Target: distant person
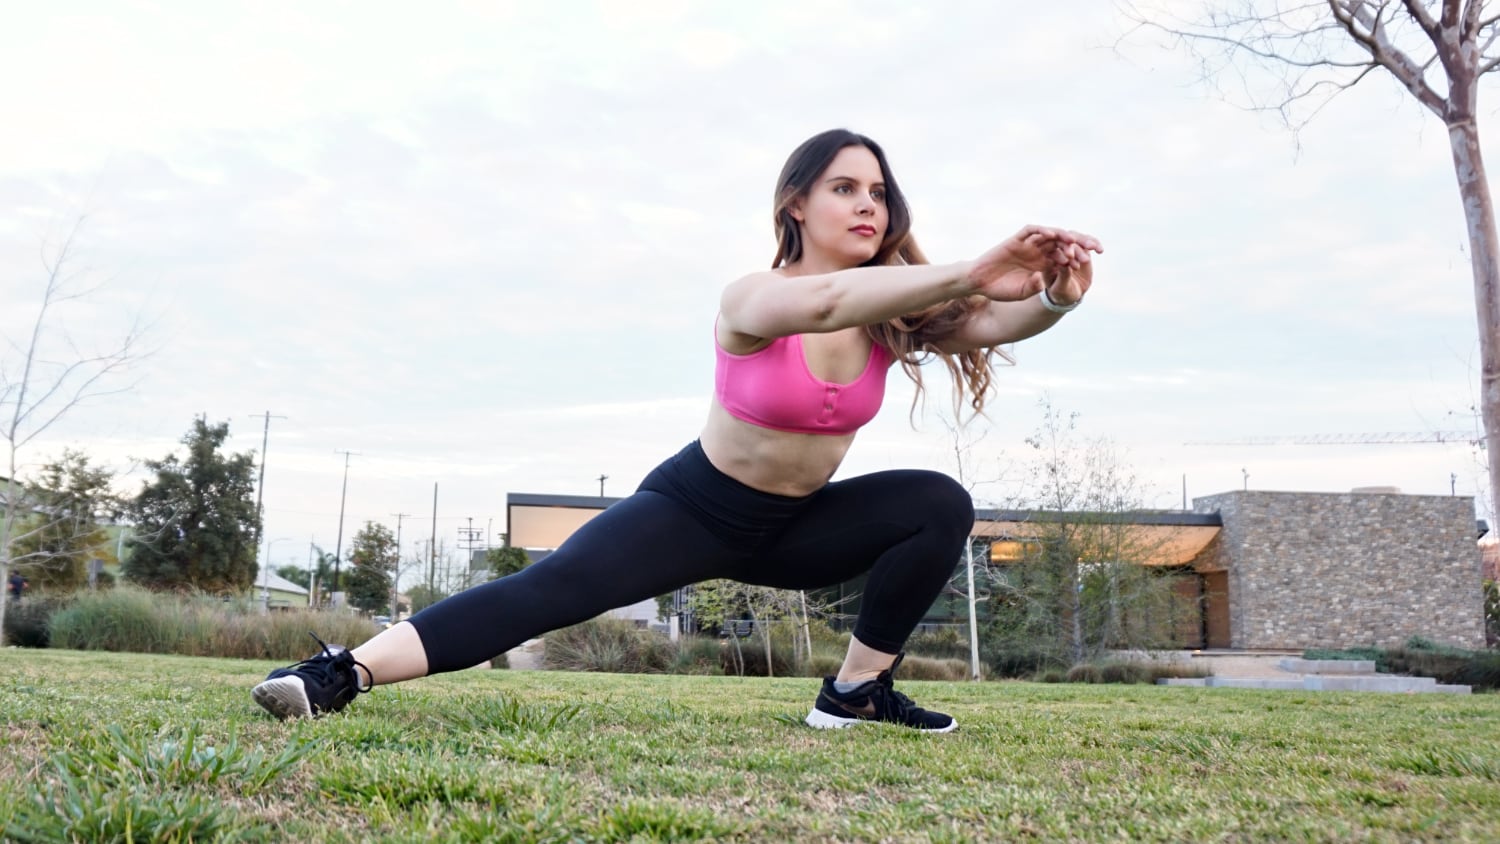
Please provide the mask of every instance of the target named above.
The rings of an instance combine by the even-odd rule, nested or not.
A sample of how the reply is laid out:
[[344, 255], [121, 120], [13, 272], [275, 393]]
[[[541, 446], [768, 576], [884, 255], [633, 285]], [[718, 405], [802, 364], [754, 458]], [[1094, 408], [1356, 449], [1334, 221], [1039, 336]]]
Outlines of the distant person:
[[389, 628], [352, 651], [328, 646], [309, 660], [273, 672], [252, 690], [255, 701], [281, 719], [336, 712], [373, 686], [471, 667], [545, 632], [701, 581], [722, 577], [782, 589], [814, 589], [869, 575], [845, 662], [836, 676], [825, 678], [806, 722], [821, 729], [881, 720], [940, 733], [956, 728], [953, 717], [921, 708], [892, 686], [905, 641], [951, 577], [973, 523], [973, 504], [965, 488], [937, 471], [892, 470], [831, 482], [857, 433], [881, 408], [888, 369], [896, 362], [922, 388], [920, 364], [938, 358], [955, 377], [956, 401], [981, 412], [991, 389], [995, 347], [1039, 334], [1077, 307], [1092, 283], [1092, 253], [1103, 251], [1094, 237], [1056, 228], [1029, 225], [972, 261], [929, 265], [911, 236], [910, 211], [879, 145], [863, 135], [837, 129], [810, 138], [791, 154], [776, 185], [774, 218], [778, 249], [771, 270], [748, 274], [724, 288], [713, 330], [716, 377], [708, 419], [698, 438], [648, 474], [635, 493], [592, 519], [545, 559], [517, 573], [458, 593]]
[[29, 583], [29, 581], [18, 572], [12, 571], [8, 579], [7, 589], [7, 593], [10, 600], [18, 602], [22, 599], [23, 594]]

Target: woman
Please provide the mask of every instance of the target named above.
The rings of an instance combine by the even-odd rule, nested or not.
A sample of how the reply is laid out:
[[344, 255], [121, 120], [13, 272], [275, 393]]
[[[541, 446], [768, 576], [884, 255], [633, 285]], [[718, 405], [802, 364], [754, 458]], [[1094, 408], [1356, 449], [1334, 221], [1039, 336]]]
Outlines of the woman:
[[453, 595], [350, 651], [325, 645], [321, 655], [273, 673], [253, 690], [255, 700], [280, 718], [313, 716], [338, 710], [372, 686], [470, 667], [542, 633], [703, 580], [721, 578], [786, 589], [816, 589], [869, 573], [849, 651], [837, 677], [826, 678], [806, 723], [827, 729], [876, 719], [944, 733], [957, 727], [951, 716], [924, 710], [892, 687], [903, 644], [951, 575], [973, 523], [972, 502], [963, 487], [939, 472], [896, 470], [831, 482], [858, 429], [875, 416], [883, 398], [887, 369], [897, 360], [921, 390], [920, 362], [937, 355], [955, 375], [956, 399], [981, 412], [990, 387], [993, 348], [1045, 331], [1079, 303], [1092, 281], [1091, 253], [1102, 249], [1094, 238], [1058, 229], [1029, 226], [973, 261], [928, 265], [910, 235], [910, 214], [880, 147], [864, 136], [836, 129], [813, 137], [792, 153], [779, 179], [774, 214], [779, 249], [772, 270], [742, 277], [724, 289], [715, 329], [716, 395], [700, 437], [649, 474], [635, 493], [588, 522], [547, 559], [510, 576]]

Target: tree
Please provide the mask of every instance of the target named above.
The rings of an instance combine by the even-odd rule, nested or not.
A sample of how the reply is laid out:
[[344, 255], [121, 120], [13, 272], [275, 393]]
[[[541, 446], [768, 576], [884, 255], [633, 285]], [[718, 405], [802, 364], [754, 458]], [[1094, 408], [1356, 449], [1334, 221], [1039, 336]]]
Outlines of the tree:
[[[733, 621], [748, 617], [761, 642], [765, 654], [768, 675], [773, 675], [773, 622], [785, 619], [793, 621], [802, 634], [803, 640], [800, 647], [793, 636], [793, 659], [803, 652], [810, 660], [812, 651], [809, 614], [826, 614], [832, 607], [814, 598], [810, 607], [807, 592], [759, 586], [726, 579], [716, 579], [693, 585], [684, 591], [684, 604], [701, 625], [711, 629], [719, 629]], [[744, 661], [738, 637], [731, 629], [730, 638], [734, 646], [738, 673], [744, 674]]]
[[1044, 419], [1027, 441], [1038, 457], [1030, 467], [1025, 504], [1037, 513], [1018, 541], [1027, 549], [1019, 562], [989, 568], [990, 620], [987, 638], [991, 658], [1003, 674], [1047, 664], [1068, 665], [1093, 659], [1106, 649], [1160, 646], [1170, 640], [1176, 599], [1169, 581], [1148, 567], [1162, 549], [1135, 526], [1144, 491], [1106, 439], [1079, 441], [1076, 431], [1077, 414], [1061, 414], [1045, 396], [1040, 402]]
[[[981, 471], [975, 454], [979, 446], [989, 433], [988, 429], [976, 429], [978, 417], [972, 418], [965, 424], [940, 413], [940, 418], [948, 432], [953, 452], [958, 481], [972, 497], [980, 483], [995, 483], [1003, 480], [1003, 473], [981, 481], [978, 477]], [[982, 575], [976, 583], [976, 543], [971, 531], [963, 556], [963, 586], [951, 582], [949, 589], [966, 599], [970, 650], [970, 679], [977, 681], [981, 679], [979, 636], [979, 603], [986, 599], [980, 597], [979, 590], [985, 583]]]
[[239, 593], [251, 588], [257, 573], [255, 539], [260, 533], [254, 498], [255, 463], [251, 453], [224, 455], [219, 451], [229, 434], [228, 422], [210, 425], [200, 417], [182, 441], [188, 448], [185, 460], [173, 454], [160, 461], [146, 461], [146, 466], [157, 475], [153, 481], [145, 483], [126, 509], [137, 525], [138, 535], [131, 541], [133, 552], [123, 569], [127, 579], [151, 588], [196, 589], [214, 593]]
[[399, 551], [394, 533], [383, 525], [367, 521], [365, 525], [354, 537], [350, 556], [353, 570], [348, 577], [349, 604], [362, 611], [373, 613], [389, 607], [392, 581], [399, 563]]
[[88, 582], [88, 565], [91, 560], [114, 562], [115, 556], [110, 539], [100, 524], [100, 518], [110, 518], [119, 511], [120, 503], [110, 489], [114, 474], [107, 469], [90, 466], [88, 456], [68, 448], [62, 457], [45, 465], [39, 478], [28, 485], [35, 510], [21, 522], [21, 529], [12, 544], [12, 564], [37, 587], [58, 591], [76, 591]]
[[430, 606], [447, 597], [446, 593], [424, 584], [417, 584], [409, 589], [407, 593], [411, 605], [410, 612], [416, 613]]
[[293, 565], [284, 565], [275, 569], [274, 574], [305, 589], [311, 589], [311, 573], [302, 567]]
[[[313, 606], [321, 606], [324, 598], [335, 592], [342, 591], [347, 582], [347, 573], [337, 569], [335, 565], [336, 555], [316, 545], [312, 545], [315, 555], [314, 573], [309, 588], [311, 593], [310, 599]], [[336, 569], [343, 583], [334, 584]]]
[[[57, 246], [43, 246], [41, 260], [43, 272], [40, 294], [30, 300], [21, 290], [7, 294], [5, 308], [10, 313], [34, 306], [36, 316], [25, 323], [29, 331], [23, 340], [5, 336], [0, 358], [0, 440], [4, 441], [6, 474], [0, 480], [0, 583], [8, 580], [14, 542], [25, 540], [32, 529], [20, 530], [19, 520], [37, 512], [30, 489], [18, 480], [22, 453], [27, 445], [73, 411], [92, 400], [129, 389], [118, 381], [143, 355], [144, 327], [136, 321], [113, 342], [78, 341], [68, 332], [66, 318], [70, 310], [81, 309], [101, 285], [93, 282], [87, 268], [75, 268], [77, 241], [84, 219], [78, 218]], [[0, 602], [0, 629], [4, 624], [5, 602]], [[89, 321], [87, 313], [74, 314], [81, 321]]]
[[1500, 67], [1500, 15], [1487, 0], [1325, 0], [1321, 3], [1284, 4], [1276, 0], [1240, 0], [1227, 12], [1223, 2], [1205, 3], [1203, 15], [1193, 20], [1167, 19], [1168, 15], [1146, 15], [1129, 5], [1126, 13], [1140, 28], [1165, 34], [1199, 61], [1206, 80], [1231, 70], [1238, 73], [1254, 109], [1273, 111], [1294, 131], [1304, 125], [1333, 97], [1374, 73], [1387, 73], [1420, 105], [1443, 121], [1466, 222], [1480, 341], [1480, 406], [1486, 444], [1491, 503], [1500, 508], [1500, 250], [1494, 208], [1484, 165], [1478, 123], [1480, 78]]
[[498, 579], [520, 571], [531, 562], [523, 549], [508, 545], [490, 549], [486, 555], [486, 562], [489, 570], [494, 579]]

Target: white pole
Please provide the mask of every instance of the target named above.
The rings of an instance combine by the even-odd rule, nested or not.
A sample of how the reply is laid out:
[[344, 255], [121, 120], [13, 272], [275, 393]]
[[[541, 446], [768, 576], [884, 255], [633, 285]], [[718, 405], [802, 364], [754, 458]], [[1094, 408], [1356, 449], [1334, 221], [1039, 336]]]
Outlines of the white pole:
[[977, 617], [974, 574], [973, 545], [973, 540], [970, 536], [966, 543], [965, 562], [966, 560], [970, 643], [971, 657], [971, 679], [977, 681], [981, 679], [977, 627]]

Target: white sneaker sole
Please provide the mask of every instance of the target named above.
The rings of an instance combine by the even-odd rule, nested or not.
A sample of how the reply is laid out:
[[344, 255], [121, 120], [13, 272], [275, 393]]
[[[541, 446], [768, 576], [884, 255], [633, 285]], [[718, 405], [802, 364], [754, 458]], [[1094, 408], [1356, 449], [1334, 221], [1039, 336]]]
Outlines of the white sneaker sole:
[[261, 706], [279, 719], [300, 718], [312, 717], [311, 708], [302, 679], [294, 676], [284, 676], [264, 681], [252, 688], [252, 698]]
[[[818, 729], [840, 729], [863, 723], [875, 723], [864, 719], [854, 718], [846, 718], [830, 714], [814, 707], [804, 721], [808, 726]], [[942, 728], [922, 729], [918, 731], [926, 733], [946, 733], [955, 730], [958, 726], [956, 720], [950, 720], [949, 724]]]

